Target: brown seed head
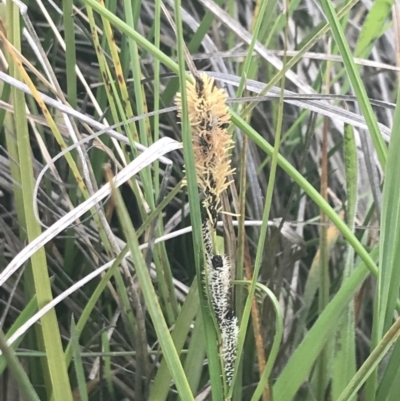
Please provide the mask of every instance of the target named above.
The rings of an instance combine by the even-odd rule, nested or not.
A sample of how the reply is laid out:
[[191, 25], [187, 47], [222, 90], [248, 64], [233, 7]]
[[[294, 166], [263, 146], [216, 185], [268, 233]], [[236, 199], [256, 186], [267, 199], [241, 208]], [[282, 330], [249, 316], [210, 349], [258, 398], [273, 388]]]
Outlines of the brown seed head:
[[[232, 140], [226, 129], [231, 117], [226, 104], [227, 96], [226, 92], [214, 85], [214, 79], [203, 73], [196, 79], [194, 84], [187, 83], [187, 96], [189, 120], [191, 125], [193, 147], [195, 159], [198, 184], [205, 195], [203, 203], [215, 224], [216, 215], [220, 210], [220, 196], [229, 184], [227, 177], [235, 170], [231, 168], [231, 163], [229, 151], [233, 144]], [[179, 92], [174, 100], [178, 108], [178, 116], [181, 116], [181, 95]]]

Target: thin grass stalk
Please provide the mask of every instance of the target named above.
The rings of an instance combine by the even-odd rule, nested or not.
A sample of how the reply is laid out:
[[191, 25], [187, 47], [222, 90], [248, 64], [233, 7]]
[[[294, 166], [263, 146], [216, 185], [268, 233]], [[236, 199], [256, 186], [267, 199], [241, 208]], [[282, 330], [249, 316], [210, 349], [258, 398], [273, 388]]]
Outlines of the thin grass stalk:
[[[6, 337], [7, 341], [33, 314], [37, 311], [37, 303], [36, 298], [31, 299], [24, 309], [17, 318], [7, 332]], [[7, 363], [3, 355], [0, 355], [0, 376], [2, 375], [7, 366]], [[19, 345], [22, 341], [24, 337], [22, 337], [12, 345], [14, 351]]]
[[[393, 348], [389, 362], [382, 376], [376, 392], [376, 400], [381, 401], [385, 400], [394, 401], [398, 393], [399, 384], [400, 368], [398, 363], [400, 352], [400, 342], [397, 342]], [[396, 56], [396, 65], [400, 67], [400, 3], [397, 1], [392, 7]], [[370, 374], [370, 377], [367, 382], [366, 388], [376, 387], [377, 369]], [[397, 103], [395, 113], [395, 117], [393, 121], [393, 127], [396, 127], [398, 114], [398, 110], [400, 93], [398, 91], [397, 98]], [[400, 73], [397, 73], [397, 82], [400, 83]], [[390, 146], [389, 148], [389, 154], [390, 152]]]
[[[355, 331], [355, 326], [357, 321], [355, 315], [355, 302], [351, 302], [348, 307], [336, 336], [335, 356], [334, 357], [332, 379], [332, 398], [336, 400], [341, 392], [348, 383], [350, 377], [354, 375], [356, 370]], [[346, 125], [344, 135], [344, 156], [346, 172], [347, 205], [346, 210], [347, 223], [350, 229], [354, 232], [357, 203], [358, 199], [357, 195], [358, 185], [357, 147], [352, 127]], [[354, 268], [354, 249], [348, 245], [344, 271], [342, 277], [343, 284], [351, 274]]]
[[357, 68], [354, 62], [348, 43], [346, 39], [337, 14], [330, 0], [321, 0], [321, 4], [332, 31], [334, 37], [343, 59], [346, 69], [355, 92], [363, 114], [371, 134], [374, 145], [378, 158], [383, 170], [385, 170], [387, 159], [387, 147], [383, 140], [381, 133], [377, 124], [377, 121], [368, 98], [365, 88], [362, 82]]
[[[111, 357], [107, 356], [103, 356], [104, 366], [104, 376], [105, 376], [108, 393], [110, 394], [110, 401], [116, 401], [115, 393], [113, 384], [112, 380], [114, 373], [112, 372], [112, 368], [111, 364], [112, 362]], [[104, 351], [104, 353], [110, 353], [110, 341], [107, 332], [103, 332], [102, 335], [102, 348]], [[82, 355], [80, 352], [80, 357], [82, 357]]]
[[[128, 38], [128, 45], [130, 57], [130, 61], [132, 64], [132, 70], [137, 112], [138, 115], [144, 115], [147, 111], [146, 99], [143, 92], [141, 81], [142, 77], [140, 61], [137, 44], [130, 38]], [[151, 184], [151, 179], [150, 170], [146, 168], [141, 172], [143, 185], [145, 190], [146, 199], [151, 209], [154, 209], [155, 205], [155, 200], [153, 194], [153, 188]], [[139, 131], [140, 143], [147, 146], [153, 142], [149, 125], [147, 119], [140, 119], [138, 123], [139, 125]], [[127, 112], [126, 116], [128, 120], [133, 113], [130, 103], [129, 95], [127, 90], [126, 83], [121, 71], [117, 76], [120, 83], [120, 88], [125, 107]], [[128, 25], [134, 29], [135, 29], [132, 5], [130, 1], [125, 1], [125, 15]], [[109, 46], [116, 48], [114, 40]], [[105, 19], [103, 19], [104, 22], [111, 28], [109, 22]], [[136, 6], [137, 7], [141, 6], [139, 1]], [[137, 138], [137, 132], [135, 126], [136, 136]], [[136, 8], [137, 13], [140, 9]], [[118, 57], [118, 53], [116, 53], [116, 57]]]
[[[249, 277], [251, 277], [252, 271], [252, 263], [249, 250], [244, 223], [245, 223], [246, 200], [247, 170], [246, 165], [248, 145], [247, 136], [244, 136], [240, 155], [239, 190], [238, 205], [239, 203], [238, 218], [237, 251], [236, 256], [236, 271], [234, 276], [236, 280], [240, 281], [243, 280], [244, 274], [244, 268], [250, 272]], [[245, 295], [243, 286], [238, 286], [235, 290], [235, 310], [239, 322], [241, 321], [243, 306], [245, 302]], [[243, 386], [242, 387], [243, 375], [243, 364], [240, 364], [232, 399], [235, 401], [242, 400]]]
[[[289, 8], [286, 13], [280, 13], [277, 8], [278, 0], [274, 0], [270, 3], [270, 7], [266, 10], [267, 19], [264, 24], [261, 32], [262, 36], [259, 40], [262, 41], [263, 38], [265, 38], [263, 43], [264, 47], [269, 48], [272, 40], [274, 36], [276, 37], [283, 29], [287, 22], [287, 17], [291, 17], [294, 11], [299, 4], [300, 0], [292, 0], [289, 4]], [[272, 13], [274, 9], [275, 13]]]
[[28, 376], [23, 367], [20, 363], [13, 349], [7, 345], [7, 339], [0, 327], [0, 350], [4, 359], [5, 359], [8, 368], [13, 376], [15, 380], [19, 390], [25, 401], [41, 401], [33, 386]]
[[67, 88], [68, 101], [71, 106], [76, 109], [77, 107], [77, 86], [75, 69], [76, 63], [75, 29], [74, 25], [73, 12], [73, 0], [66, 0], [62, 2], [63, 4], [63, 20], [65, 38], [66, 50], [66, 66]]
[[[242, 280], [244, 275], [244, 269], [246, 258], [251, 270], [251, 260], [248, 248], [245, 227], [246, 198], [247, 176], [246, 165], [248, 145], [248, 140], [247, 136], [244, 136], [240, 155], [239, 182], [239, 189], [238, 232], [237, 238], [238, 248], [236, 258], [236, 271], [235, 276], [236, 280]], [[235, 308], [239, 321], [241, 320], [242, 310], [244, 303], [244, 289], [240, 286], [235, 290], [236, 298], [236, 308]]]
[[[153, 95], [154, 111], [160, 110], [160, 61], [158, 58], [154, 58], [154, 76]], [[155, 9], [154, 32], [154, 44], [156, 48], [160, 48], [161, 26], [161, 0], [155, 0]], [[159, 195], [159, 164], [157, 161], [154, 165], [154, 184], [155, 196], [158, 197]], [[159, 114], [155, 114], [153, 118], [153, 135], [154, 141], [158, 140], [160, 136], [159, 118]]]
[[[41, 229], [34, 216], [33, 209], [33, 196], [34, 180], [32, 168], [33, 164], [27, 124], [25, 97], [23, 93], [15, 88], [12, 88], [12, 97], [14, 109], [16, 140], [17, 141], [24, 213], [26, 221], [21, 221], [22, 227], [26, 226], [27, 240], [30, 242], [41, 234]], [[59, 397], [63, 396], [66, 401], [72, 401], [72, 395], [66, 366], [59, 358], [63, 351], [57, 317], [53, 308], [48, 314], [41, 319], [42, 326], [36, 330], [40, 349], [46, 350], [47, 356], [46, 361], [43, 365], [45, 382], [47, 386], [48, 397], [52, 393]], [[25, 274], [27, 280], [26, 284], [32, 284], [28, 289], [28, 293], [36, 295], [38, 307], [42, 307], [52, 299], [50, 280], [48, 273], [46, 256], [44, 248], [40, 248], [31, 258], [31, 263]], [[19, 8], [10, 1], [7, 8], [8, 23], [13, 33], [11, 39], [15, 48], [19, 49], [21, 45]], [[2, 32], [0, 30], [0, 35], [5, 46], [8, 50], [15, 66], [12, 71], [18, 79], [25, 72], [21, 62]]]
[[[329, 290], [330, 286], [329, 279], [329, 256], [327, 231], [328, 229], [327, 225], [328, 221], [327, 216], [321, 208], [320, 213], [321, 224], [320, 233], [320, 241], [319, 248], [320, 252], [319, 275], [318, 312], [322, 313], [329, 301]], [[328, 139], [329, 121], [327, 117], [324, 117], [323, 124], [321, 150], [321, 172], [320, 191], [323, 198], [328, 204]], [[328, 381], [328, 347], [325, 347], [322, 351], [319, 359], [317, 363], [317, 398], [321, 399], [325, 398], [325, 392]], [[325, 90], [329, 92], [330, 82], [330, 62], [326, 62], [325, 79]], [[330, 53], [330, 42], [328, 46]]]
[[[194, 33], [187, 46], [189, 53], [193, 54], [197, 53], [204, 37], [209, 31], [211, 27], [214, 20], [214, 14], [207, 10], [196, 31]], [[162, 98], [164, 104], [169, 104], [179, 89], [179, 83], [176, 79], [172, 79], [167, 85], [163, 93]], [[215, 4], [221, 5], [224, 0], [215, 0]]]
[[[104, 55], [104, 53], [101, 49], [105, 48], [100, 43], [96, 25], [93, 11], [90, 6], [86, 5], [86, 12], [90, 26], [92, 41], [93, 39], [93, 47], [94, 47], [99, 65], [100, 75], [102, 78], [107, 99], [110, 110], [114, 121], [119, 121], [119, 117], [117, 108], [116, 103], [114, 99], [112, 88], [110, 83], [113, 79]], [[116, 146], [117, 151], [123, 164], [126, 165], [129, 159], [127, 153], [122, 151], [119, 146]], [[117, 126], [117, 131], [121, 133], [123, 131], [121, 126]], [[117, 145], [117, 141], [113, 138], [114, 145]], [[103, 42], [107, 39], [103, 36]]]
[[[23, 195], [21, 185], [21, 172], [19, 166], [19, 158], [17, 142], [15, 138], [15, 123], [14, 115], [4, 112], [4, 123], [3, 125], [5, 133], [5, 142], [10, 158], [10, 173], [13, 181], [12, 190], [14, 195], [15, 209], [17, 218], [20, 223], [21, 227], [25, 227], [25, 215], [23, 203]], [[9, 101], [11, 104], [12, 96], [12, 87], [9, 85], [3, 87], [2, 97], [4, 94], [4, 101]], [[18, 74], [17, 70], [11, 57], [6, 55], [9, 66], [9, 71], [10, 75], [15, 76]], [[22, 229], [19, 232], [19, 237], [21, 241], [26, 241], [26, 231]], [[11, 15], [13, 11], [12, 2], [8, 0], [7, 5], [7, 14]], [[7, 34], [10, 41], [14, 42], [13, 38], [14, 34], [9, 26]], [[5, 29], [3, 20], [0, 20], [1, 23], [1, 27]]]
[[[388, 17], [390, 18], [391, 2], [384, 0], [378, 0], [373, 2], [370, 8], [363, 24], [357, 40], [353, 54], [354, 58], [365, 59], [369, 58], [373, 45], [384, 33], [384, 28]], [[341, 93], [347, 93], [351, 87], [351, 83], [348, 78], [343, 82], [341, 82]], [[346, 73], [346, 69], [344, 66], [336, 75], [332, 82], [332, 84], [339, 82]], [[347, 18], [348, 19], [350, 15], [348, 13]], [[356, 67], [360, 70], [360, 66]]]
[[[268, 4], [269, 4], [269, 0], [264, 0], [261, 4], [257, 4], [255, 11], [255, 15], [257, 15], [255, 22], [254, 30], [252, 33], [252, 39], [248, 49], [241, 74], [241, 79], [238, 87], [236, 93], [236, 97], [239, 98], [242, 96], [246, 81], [249, 76], [250, 67], [254, 56], [253, 57], [254, 50], [264, 18], [266, 9]], [[237, 112], [237, 107], [233, 109]]]
[[[118, 121], [119, 117], [117, 109], [114, 98], [114, 94], [111, 87], [110, 82], [113, 78], [110, 71], [104, 55], [103, 47], [102, 47], [100, 42], [94, 15], [92, 8], [86, 4], [86, 12], [90, 26], [91, 36], [99, 65], [100, 74], [103, 80], [103, 85], [111, 112], [114, 121]], [[122, 133], [122, 127], [118, 125], [117, 130]], [[125, 165], [126, 163], [125, 157], [120, 158]], [[106, 40], [104, 35], [102, 40]]]
[[283, 74], [281, 85], [281, 94], [279, 102], [277, 125], [274, 146], [272, 154], [271, 168], [270, 172], [263, 216], [262, 220], [263, 222], [261, 227], [253, 273], [251, 284], [249, 288], [245, 306], [240, 324], [240, 328], [237, 353], [238, 355], [235, 365], [233, 382], [235, 380], [239, 364], [242, 356], [245, 338], [245, 335], [250, 315], [252, 302], [254, 297], [256, 285], [261, 267], [262, 257], [267, 234], [268, 224], [274, 186], [276, 171], [278, 164], [278, 159], [283, 117], [283, 102], [284, 76]]
[[[256, 19], [253, 19], [254, 27], [252, 39], [248, 49], [241, 73], [241, 77], [239, 85], [236, 91], [236, 97], [239, 98], [242, 96], [246, 81], [249, 75], [255, 45], [257, 41], [262, 24], [264, 20], [265, 13], [269, 0], [257, 3], [254, 15], [256, 15]], [[260, 313], [256, 299], [254, 297], [252, 304], [251, 315], [257, 353], [258, 368], [260, 373], [264, 371], [266, 363], [266, 359], [264, 351], [265, 347], [262, 334], [261, 327]], [[246, 272], [246, 278], [251, 281], [253, 273], [250, 255], [246, 255], [245, 261], [250, 262], [245, 264]], [[263, 400], [266, 401], [270, 400], [271, 396], [271, 392], [268, 382], [264, 389]], [[237, 112], [239, 109], [239, 103], [232, 108]], [[249, 121], [251, 117], [249, 113], [247, 117]], [[242, 299], [243, 295], [241, 290], [242, 296], [238, 299]], [[243, 246], [247, 247], [243, 241]], [[242, 258], [243, 255], [237, 255]], [[239, 309], [243, 309], [241, 305]], [[247, 242], [245, 238], [242, 239]], [[238, 276], [241, 277], [242, 273]]]
[[[104, 32], [106, 36], [112, 59], [114, 66], [116, 76], [121, 95], [121, 102], [123, 106], [122, 110], [125, 110], [121, 116], [124, 122], [128, 119], [133, 117], [133, 112], [132, 107], [130, 101], [126, 83], [123, 73], [120, 60], [111, 25], [108, 19], [102, 17]], [[139, 142], [139, 138], [135, 124], [131, 123], [132, 124], [128, 124], [129, 130], [128, 128], [127, 134], [130, 139], [131, 143], [135, 142]], [[99, 3], [101, 6], [105, 8], [104, 0], [100, 0]], [[114, 96], [119, 97], [119, 93], [114, 91]]]
[[[129, 38], [128, 43], [130, 55], [130, 61], [132, 64], [133, 81], [137, 112], [138, 116], [147, 113], [147, 107], [146, 100], [141, 82], [142, 78], [140, 59], [137, 43]], [[147, 119], [141, 119], [139, 122], [139, 127], [140, 143], [146, 146], [150, 145], [153, 141], [149, 124]], [[128, 25], [135, 29], [134, 14], [133, 16], [132, 4], [130, 1], [124, 0], [125, 17]], [[137, 2], [137, 12], [140, 11], [139, 6], [141, 2]], [[137, 14], [136, 19], [139, 18]]]
[[[268, 382], [278, 354], [282, 340], [284, 327], [282, 311], [278, 300], [272, 291], [261, 283], [257, 283], [257, 288], [266, 293], [270, 300], [273, 306], [275, 313], [275, 333], [272, 345], [267, 364], [264, 370], [261, 375], [260, 380], [252, 396], [251, 401], [258, 401], [261, 396], [265, 394], [264, 389], [267, 385], [269, 389], [269, 385]], [[270, 396], [273, 394], [267, 394]]]
[[[170, 325], [174, 324], [179, 312], [179, 307], [176, 295], [174, 289], [172, 271], [168, 259], [167, 253], [162, 243], [154, 248], [154, 259], [156, 263], [157, 276], [159, 277], [160, 289], [160, 293], [163, 298], [167, 316]], [[160, 105], [160, 60], [155, 57], [154, 64], [154, 111], [158, 110]], [[155, 7], [154, 39], [156, 48], [160, 48], [161, 22], [161, 2], [157, 0]], [[149, 142], [158, 140], [160, 134], [159, 119], [159, 115], [156, 113], [154, 117], [153, 132], [154, 139], [149, 138]], [[158, 161], [154, 166], [154, 193], [157, 198], [159, 195], [159, 173]], [[130, 40], [129, 42], [137, 58], [137, 69], [139, 68], [140, 62], [136, 42]], [[159, 238], [164, 234], [162, 222], [160, 221], [156, 228], [156, 233]], [[142, 87], [136, 83], [135, 86], [135, 91], [143, 91]], [[134, 82], [138, 82], [139, 76], [134, 77]], [[141, 127], [141, 130], [145, 128], [150, 132], [150, 127]], [[144, 111], [140, 104], [139, 113]], [[143, 100], [145, 103], [146, 99], [143, 93]]]
[[74, 318], [72, 315], [71, 323], [71, 327], [70, 331], [71, 333], [71, 340], [72, 348], [74, 359], [74, 369], [76, 377], [78, 384], [78, 389], [79, 393], [80, 401], [89, 401], [88, 394], [88, 390], [86, 385], [85, 372], [83, 366], [79, 342], [79, 336], [77, 332]]
[[[98, 108], [97, 113], [101, 115], [101, 111], [109, 107], [113, 122], [114, 121], [119, 121], [119, 117], [112, 90], [110, 83], [112, 79], [110, 71], [106, 62], [103, 49], [106, 47], [106, 44], [101, 44], [99, 38], [93, 12], [90, 6], [86, 6], [86, 14], [89, 22], [93, 47], [96, 53], [97, 59], [99, 66], [99, 80], [103, 80], [103, 85], [97, 90], [96, 97]], [[126, 166], [129, 160], [129, 158], [125, 150], [125, 146], [121, 147], [115, 138], [111, 138], [111, 140], [108, 139], [103, 142], [107, 145], [111, 142], [114, 145], [115, 151], [121, 161], [122, 165]], [[106, 160], [106, 159], [104, 154], [100, 153], [100, 155], [93, 158], [91, 162], [97, 182], [101, 181], [102, 167]], [[119, 133], [123, 135], [123, 126], [119, 125], [116, 128]], [[140, 213], [144, 215], [143, 205], [139, 202]], [[108, 125], [107, 119], [103, 118], [103, 122]], [[106, 40], [104, 34], [102, 42]], [[136, 187], [133, 184], [134, 192]]]
[[395, 323], [391, 326], [380, 341], [377, 346], [368, 357], [339, 397], [337, 401], [346, 401], [357, 395], [358, 391], [368, 378], [370, 374], [374, 371], [393, 345], [398, 339], [400, 336], [400, 319], [397, 319]]
[[[381, 232], [381, 244], [380, 265], [377, 288], [377, 305], [374, 311], [373, 341], [371, 347], [376, 346], [392, 321], [398, 297], [398, 289], [400, 278], [400, 273], [398, 267], [398, 262], [400, 259], [400, 249], [398, 245], [400, 238], [400, 198], [400, 187], [397, 175], [398, 161], [398, 154], [400, 147], [400, 136], [397, 130], [398, 125], [400, 122], [400, 91], [397, 92], [397, 102], [394, 115], [393, 126], [389, 148], [389, 153], [388, 164], [389, 168], [386, 172], [383, 190], [382, 203]], [[374, 399], [371, 394], [377, 390], [376, 371], [367, 384], [368, 396], [370, 400]]]
[[204, 360], [206, 356], [206, 341], [204, 336], [204, 332], [201, 312], [196, 315], [196, 320], [194, 324], [194, 331], [193, 329], [191, 340], [185, 361], [184, 366], [188, 381], [194, 393], [198, 392], [201, 387], [201, 381], [203, 372], [203, 368]]

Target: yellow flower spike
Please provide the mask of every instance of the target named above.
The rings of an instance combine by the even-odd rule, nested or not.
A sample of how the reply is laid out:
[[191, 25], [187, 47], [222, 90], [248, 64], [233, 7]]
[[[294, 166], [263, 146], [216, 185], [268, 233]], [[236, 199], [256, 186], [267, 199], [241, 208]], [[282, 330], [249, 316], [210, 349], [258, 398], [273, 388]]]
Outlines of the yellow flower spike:
[[[226, 104], [227, 96], [225, 90], [215, 87], [214, 79], [203, 73], [195, 77], [195, 84], [187, 83], [187, 96], [189, 119], [192, 130], [192, 139], [198, 184], [205, 196], [203, 205], [207, 211], [214, 226], [217, 218], [217, 213], [221, 211], [220, 200], [220, 195], [229, 186], [228, 176], [235, 170], [231, 168], [231, 163], [229, 151], [233, 144], [232, 138], [227, 131], [227, 127], [230, 121], [230, 114]], [[179, 92], [174, 100], [178, 108], [178, 116], [181, 116], [181, 97]]]

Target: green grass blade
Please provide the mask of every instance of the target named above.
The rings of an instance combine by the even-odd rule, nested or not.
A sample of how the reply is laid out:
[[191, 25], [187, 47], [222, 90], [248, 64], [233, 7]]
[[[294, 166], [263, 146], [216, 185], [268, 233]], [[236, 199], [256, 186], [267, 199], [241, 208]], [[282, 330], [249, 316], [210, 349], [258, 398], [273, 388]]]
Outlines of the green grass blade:
[[[126, 245], [126, 247], [115, 260], [113, 264], [103, 277], [91, 295], [83, 310], [81, 315], [76, 325], [77, 329], [78, 340], [80, 334], [84, 329], [86, 324], [90, 317], [92, 312], [96, 305], [96, 303], [102, 294], [105, 289], [107, 284], [115, 273], [129, 248]], [[72, 342], [70, 341], [66, 349], [65, 353], [65, 357], [66, 365], [69, 366], [73, 355]]]
[[344, 134], [344, 154], [346, 177], [347, 203], [347, 212], [346, 216], [348, 225], [350, 229], [354, 230], [357, 204], [358, 202], [357, 196], [358, 182], [358, 161], [356, 140], [354, 134], [353, 126], [346, 124]]
[[[138, 47], [136, 42], [130, 38], [128, 38], [128, 43], [130, 55], [130, 61], [132, 64], [132, 69], [135, 99], [135, 103], [138, 115], [144, 115], [147, 111], [146, 100], [144, 96], [143, 89], [141, 82], [142, 76], [139, 52]], [[140, 143], [146, 146], [152, 143], [148, 121], [147, 119], [140, 119], [139, 122]], [[125, 16], [127, 24], [133, 28], [135, 28], [134, 18], [131, 1], [124, 0]], [[148, 201], [154, 208], [154, 199], [149, 199]]]
[[[32, 298], [29, 302], [25, 307], [23, 311], [20, 313], [18, 317], [13, 323], [6, 335], [6, 339], [9, 339], [11, 335], [15, 333], [17, 329], [21, 327], [37, 310], [37, 303], [36, 298]], [[6, 367], [6, 362], [3, 355], [0, 355], [0, 377]], [[23, 336], [14, 343], [12, 347], [13, 349], [17, 348], [20, 343], [23, 339]]]
[[[110, 401], [115, 401], [115, 396], [113, 384], [112, 379], [113, 375], [111, 362], [111, 358], [109, 356], [105, 356], [103, 357], [104, 365], [104, 374], [106, 381], [107, 389], [110, 397]], [[109, 335], [107, 331], [102, 332], [102, 345], [104, 353], [109, 353], [110, 351], [110, 341], [108, 335]]]
[[396, 397], [399, 393], [400, 389], [400, 369], [399, 365], [400, 353], [400, 342], [396, 342], [395, 346], [391, 352], [389, 363], [387, 365], [380, 381], [379, 386], [376, 392], [376, 401], [395, 401]]
[[337, 401], [347, 401], [356, 395], [358, 391], [372, 372], [376, 369], [379, 363], [390, 349], [396, 340], [397, 341], [400, 335], [400, 319], [398, 319], [388, 331], [357, 372], [340, 396]]
[[94, 0], [83, 0], [84, 3], [89, 5], [97, 12], [112, 23], [125, 34], [127, 35], [137, 42], [139, 46], [150, 52], [169, 68], [176, 73], [178, 73], [178, 67], [176, 63], [164, 53], [136, 31], [131, 27], [103, 6]]
[[372, 4], [366, 17], [357, 41], [354, 53], [356, 57], [367, 57], [370, 53], [374, 42], [381, 36], [387, 19], [390, 14], [394, 0], [375, 0]]
[[67, 89], [68, 101], [71, 106], [76, 109], [77, 107], [77, 85], [75, 68], [76, 66], [76, 57], [75, 34], [73, 7], [73, 0], [66, 0], [62, 2], [63, 8], [64, 29], [64, 33], [66, 49], [65, 59], [66, 61], [66, 67]]
[[[264, 0], [261, 4], [258, 16], [255, 25], [251, 42], [247, 51], [247, 54], [244, 62], [243, 67], [241, 74], [241, 79], [238, 88], [235, 95], [239, 98], [242, 96], [245, 85], [246, 79], [252, 78], [252, 73], [250, 76], [249, 73], [253, 58], [253, 53], [254, 49], [262, 24], [264, 21], [264, 16], [269, 0]], [[234, 110], [237, 111], [237, 106]]]
[[[392, 322], [395, 308], [398, 296], [398, 290], [400, 282], [400, 271], [398, 268], [398, 262], [400, 259], [400, 249], [399, 245], [400, 237], [400, 184], [397, 176], [398, 160], [398, 156], [400, 149], [400, 136], [397, 128], [400, 123], [400, 94], [398, 91], [396, 108], [394, 116], [392, 133], [389, 148], [388, 164], [389, 168], [386, 173], [383, 190], [382, 201], [381, 232], [381, 250], [379, 275], [377, 289], [377, 296], [374, 314], [373, 331], [373, 335], [371, 347], [374, 348]], [[374, 371], [367, 383], [367, 394], [368, 400], [374, 400], [377, 389], [377, 372]], [[389, 365], [382, 379], [384, 383], [387, 383], [387, 377], [394, 376], [398, 369], [398, 365], [392, 362]], [[396, 354], [399, 352], [396, 345]]]
[[283, 335], [283, 318], [280, 305], [278, 300], [270, 289], [262, 284], [257, 283], [257, 287], [266, 293], [270, 300], [274, 308], [276, 321], [275, 326], [276, 324], [275, 334], [271, 349], [265, 369], [261, 376], [258, 384], [250, 401], [255, 401], [259, 400], [263, 393], [265, 387], [268, 383], [276, 358], [278, 354]]
[[398, 129], [400, 122], [400, 92], [398, 92], [397, 104], [394, 116], [393, 127], [389, 148], [389, 155], [388, 162], [389, 168], [385, 176], [382, 199], [381, 234], [381, 241], [380, 264], [378, 286], [378, 312], [379, 316], [378, 333], [378, 338], [380, 338], [390, 325], [393, 319], [393, 315], [398, 295], [398, 290], [400, 282], [400, 271], [398, 264], [400, 257], [400, 181], [398, 178], [398, 157], [400, 150], [400, 133]]
[[[180, 353], [185, 343], [193, 321], [199, 309], [199, 296], [197, 282], [194, 282], [189, 292], [183, 305], [172, 332], [172, 336], [177, 352]], [[168, 370], [168, 366], [164, 358], [161, 362], [154, 380], [148, 401], [162, 401], [166, 399], [170, 391], [170, 386], [171, 376]]]
[[[346, 310], [337, 335], [336, 340], [334, 363], [332, 381], [332, 399], [336, 400], [348, 383], [351, 377], [353, 377], [356, 371], [355, 331], [354, 303], [350, 302]], [[348, 227], [354, 232], [357, 202], [358, 174], [358, 170], [357, 149], [353, 129], [350, 125], [345, 125], [344, 140], [344, 155], [346, 175], [347, 201], [347, 212], [346, 214]], [[342, 284], [350, 277], [354, 267], [354, 249], [350, 246], [348, 246], [345, 266], [342, 278]], [[348, 401], [355, 401], [353, 399]]]
[[[320, 254], [320, 249], [318, 249], [312, 262], [305, 285], [303, 299], [303, 304], [298, 318], [296, 331], [295, 334], [293, 344], [296, 348], [304, 334], [305, 329], [308, 316], [318, 289], [319, 282]], [[335, 226], [328, 228], [327, 236], [328, 240], [327, 246], [329, 255], [330, 255], [334, 247], [337, 243], [340, 232]]]
[[[33, 205], [34, 178], [32, 169], [33, 163], [27, 123], [25, 95], [13, 86], [12, 91], [13, 102], [15, 113], [15, 124], [18, 150], [23, 204], [27, 236], [29, 243], [41, 234], [41, 228], [34, 216]], [[63, 350], [57, 318], [55, 310], [53, 309], [41, 318], [41, 327], [38, 331], [39, 339], [43, 341], [42, 346], [46, 353], [47, 359], [45, 369], [45, 380], [50, 381], [52, 386], [46, 390], [53, 393], [55, 399], [62, 399], [66, 401], [72, 401], [72, 395], [66, 365], [61, 357]], [[31, 265], [25, 273], [27, 283], [33, 284], [29, 291], [36, 296], [39, 310], [53, 298], [47, 264], [46, 254], [44, 248], [40, 248], [31, 258]], [[14, 3], [13, 7], [9, 8], [8, 21], [13, 31], [13, 45], [18, 49], [21, 45], [19, 17], [19, 8]], [[20, 66], [19, 61], [14, 65], [21, 71]], [[14, 70], [16, 77], [21, 78], [19, 74]]]
[[36, 392], [25, 371], [23, 367], [18, 360], [13, 349], [7, 345], [7, 339], [0, 327], [0, 350], [7, 364], [7, 366], [13, 376], [24, 399], [24, 401], [40, 401], [40, 399]]
[[332, 33], [344, 62], [349, 78], [358, 100], [360, 107], [365, 119], [370, 132], [379, 161], [385, 171], [387, 159], [387, 148], [384, 142], [378, 126], [376, 118], [370, 103], [364, 86], [362, 82], [357, 68], [355, 64], [346, 38], [335, 10], [332, 4], [331, 0], [321, 0], [321, 4], [332, 31]]
[[129, 215], [123, 200], [119, 192], [113, 187], [113, 194], [117, 207], [117, 211], [120, 223], [127, 240], [128, 245], [131, 251], [132, 257], [148, 311], [153, 323], [165, 359], [180, 396], [183, 400], [194, 400], [190, 387], [188, 383], [176, 349], [172, 339], [167, 325], [158, 301], [158, 297], [153, 286], [143, 255], [140, 249], [137, 234], [130, 221]]
[[202, 316], [199, 312], [196, 317], [187, 355], [185, 359], [184, 368], [187, 375], [188, 381], [191, 387], [193, 392], [196, 393], [199, 387], [200, 382], [204, 368], [204, 359], [206, 355], [206, 342], [204, 334], [203, 321]]
[[[342, 316], [344, 310], [348, 304], [353, 298], [358, 289], [369, 273], [364, 262], [362, 263], [341, 287], [314, 324], [301, 343], [296, 349], [273, 387], [274, 399], [282, 401], [292, 401], [294, 397], [301, 385], [307, 377], [315, 361], [324, 345], [329, 337], [330, 333], [336, 331], [338, 319]], [[376, 247], [370, 254], [371, 259], [376, 259], [380, 248]]]
[[82, 360], [80, 347], [79, 342], [79, 335], [77, 332], [76, 325], [73, 317], [72, 316], [71, 325], [71, 340], [73, 356], [74, 364], [74, 368], [78, 384], [79, 394], [81, 401], [89, 401], [87, 390], [84, 370]]

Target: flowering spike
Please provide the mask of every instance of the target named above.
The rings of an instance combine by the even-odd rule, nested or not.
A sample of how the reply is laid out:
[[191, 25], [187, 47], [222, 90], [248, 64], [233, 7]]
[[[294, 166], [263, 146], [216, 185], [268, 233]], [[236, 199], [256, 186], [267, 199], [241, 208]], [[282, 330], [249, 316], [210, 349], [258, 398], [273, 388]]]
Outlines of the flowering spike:
[[221, 325], [222, 347], [222, 353], [224, 362], [225, 370], [225, 375], [227, 384], [231, 385], [233, 377], [234, 371], [234, 367], [236, 359], [237, 353], [238, 329], [238, 322], [236, 317], [231, 310], [225, 315], [225, 318]]
[[[217, 88], [214, 84], [214, 79], [204, 74], [194, 76], [195, 80], [194, 84], [188, 83], [186, 87], [187, 91], [188, 113], [191, 126], [193, 147], [197, 179], [200, 188], [204, 195], [203, 205], [206, 211], [202, 219], [202, 233], [205, 250], [206, 262], [205, 273], [207, 280], [211, 305], [214, 311], [221, 335], [221, 356], [224, 363], [225, 375], [227, 384], [231, 385], [233, 377], [237, 348], [238, 326], [237, 319], [230, 307], [230, 293], [231, 269], [228, 257], [224, 255], [214, 255], [213, 244], [211, 230], [216, 227], [217, 215], [221, 210], [220, 199], [221, 194], [229, 186], [228, 176], [235, 170], [231, 168], [229, 150], [232, 146], [233, 142], [227, 131], [230, 119], [228, 108], [226, 104], [227, 96], [224, 90]], [[182, 117], [181, 102], [181, 95], [179, 92], [175, 99], [178, 109], [178, 115]]]
[[[195, 78], [195, 84], [187, 83], [187, 98], [189, 119], [192, 132], [192, 139], [198, 184], [204, 195], [203, 205], [207, 211], [214, 227], [216, 225], [217, 213], [221, 211], [220, 196], [230, 183], [227, 177], [235, 170], [231, 168], [229, 150], [234, 142], [226, 129], [229, 124], [230, 116], [226, 103], [227, 95], [223, 89], [217, 88], [214, 84], [214, 79], [203, 73]], [[178, 107], [178, 115], [181, 116], [181, 96], [179, 92], [174, 100]]]

